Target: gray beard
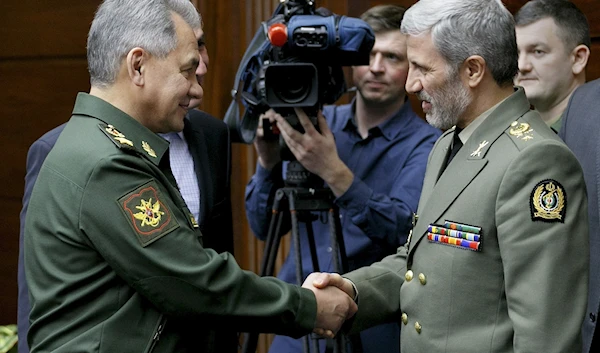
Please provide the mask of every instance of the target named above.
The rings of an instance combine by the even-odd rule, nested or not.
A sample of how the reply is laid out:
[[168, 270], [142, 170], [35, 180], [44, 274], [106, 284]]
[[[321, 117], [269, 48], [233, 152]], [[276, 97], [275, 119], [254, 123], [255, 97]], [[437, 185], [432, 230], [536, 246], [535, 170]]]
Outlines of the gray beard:
[[458, 78], [454, 78], [442, 86], [433, 97], [423, 91], [419, 95], [419, 99], [424, 99], [432, 103], [432, 108], [430, 112], [426, 114], [426, 120], [431, 125], [442, 130], [446, 130], [457, 124], [458, 120], [472, 102], [472, 98], [469, 92]]

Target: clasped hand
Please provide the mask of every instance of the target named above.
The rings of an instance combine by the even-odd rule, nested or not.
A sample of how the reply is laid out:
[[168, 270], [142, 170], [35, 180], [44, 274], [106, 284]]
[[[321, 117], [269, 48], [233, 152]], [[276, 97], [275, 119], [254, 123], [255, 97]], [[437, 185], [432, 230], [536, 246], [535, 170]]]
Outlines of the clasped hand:
[[350, 318], [357, 312], [358, 308], [353, 299], [355, 295], [353, 286], [349, 281], [343, 278], [338, 274], [334, 273], [312, 273], [307, 277], [302, 286], [313, 291], [317, 301], [317, 317], [314, 332], [319, 335], [326, 337], [333, 338], [345, 321]]

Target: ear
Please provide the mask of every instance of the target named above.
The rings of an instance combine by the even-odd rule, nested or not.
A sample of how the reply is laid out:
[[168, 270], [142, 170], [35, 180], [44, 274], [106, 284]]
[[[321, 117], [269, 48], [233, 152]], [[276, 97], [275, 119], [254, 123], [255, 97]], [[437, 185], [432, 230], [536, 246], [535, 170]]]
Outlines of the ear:
[[127, 71], [130, 79], [133, 84], [140, 86], [144, 85], [144, 75], [143, 75], [145, 67], [145, 52], [143, 48], [136, 47], [129, 51], [127, 55], [126, 61]]
[[574, 75], [578, 75], [583, 72], [584, 72], [587, 64], [590, 53], [590, 51], [588, 47], [582, 44], [574, 48], [571, 53], [572, 67], [572, 71]]
[[468, 84], [470, 88], [475, 88], [480, 84], [484, 77], [487, 68], [485, 61], [480, 55], [474, 55], [467, 58], [464, 62], [462, 66], [462, 79]]

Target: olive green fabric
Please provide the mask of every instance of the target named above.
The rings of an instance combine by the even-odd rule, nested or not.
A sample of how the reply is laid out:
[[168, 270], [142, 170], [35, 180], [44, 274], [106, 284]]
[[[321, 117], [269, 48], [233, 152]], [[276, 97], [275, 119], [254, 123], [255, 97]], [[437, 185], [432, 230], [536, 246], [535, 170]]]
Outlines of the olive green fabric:
[[233, 257], [227, 253], [218, 254], [202, 247], [201, 236], [177, 188], [169, 167], [167, 142], [115, 107], [96, 97], [80, 93], [71, 118], [43, 165], [32, 193], [25, 229], [25, 262], [32, 306], [28, 341], [33, 352], [204, 352], [206, 329], [271, 332], [296, 336], [311, 332], [316, 316], [316, 302], [313, 292], [270, 278], [261, 278], [251, 272], [241, 270]]
[[[345, 275], [356, 284], [359, 294], [359, 311], [352, 323], [351, 330], [359, 330], [383, 321], [397, 321], [401, 326], [401, 351], [407, 353], [447, 353], [581, 352], [581, 326], [586, 306], [588, 278], [588, 231], [586, 191], [581, 167], [571, 152], [545, 124], [536, 112], [531, 112], [524, 91], [520, 89], [499, 105], [475, 131], [445, 170], [443, 166], [451, 143], [453, 129], [441, 136], [430, 155], [418, 212], [418, 220], [408, 244], [380, 262]], [[446, 221], [481, 227], [481, 252], [428, 241], [427, 234], [429, 224], [441, 224]], [[544, 220], [539, 209], [544, 201], [539, 196], [539, 187], [551, 184], [561, 189], [554, 194], [560, 202]]]
[[18, 340], [17, 333], [17, 326], [13, 324], [14, 325], [10, 325], [0, 326], [0, 353], [17, 353], [17, 344]]

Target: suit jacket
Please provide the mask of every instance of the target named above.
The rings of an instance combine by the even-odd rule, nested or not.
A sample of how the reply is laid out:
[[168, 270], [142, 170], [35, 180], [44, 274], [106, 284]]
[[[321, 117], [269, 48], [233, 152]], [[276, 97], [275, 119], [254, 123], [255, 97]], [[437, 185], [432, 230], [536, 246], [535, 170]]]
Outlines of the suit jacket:
[[[580, 326], [584, 316], [587, 293], [588, 251], [587, 203], [581, 168], [572, 153], [544, 123], [536, 112], [530, 111], [523, 89], [519, 90], [502, 102], [474, 132], [444, 171], [453, 130], [449, 131], [439, 139], [430, 155], [418, 211], [418, 220], [407, 246], [399, 248], [398, 253], [370, 266], [345, 275], [357, 285], [360, 308], [350, 328], [359, 330], [382, 321], [400, 321], [402, 326], [401, 351], [410, 353], [449, 352], [473, 353], [546, 352], [575, 352], [581, 349]], [[431, 225], [446, 222], [479, 227], [471, 232], [479, 237], [479, 250], [428, 240]]]
[[[197, 175], [201, 201], [199, 225], [202, 233], [204, 247], [211, 248], [220, 253], [225, 252], [233, 253], [233, 235], [230, 194], [231, 153], [229, 131], [226, 125], [220, 120], [204, 112], [197, 110], [190, 110], [183, 132], [193, 158], [195, 171]], [[66, 124], [62, 124], [45, 134], [39, 139], [33, 143], [28, 152], [23, 207], [20, 216], [20, 245], [18, 271], [18, 319], [19, 353], [29, 353], [26, 336], [29, 328], [29, 316], [30, 306], [27, 283], [25, 277], [23, 257], [23, 238], [26, 213], [32, 190], [43, 162], [54, 145]], [[214, 352], [237, 352], [237, 332], [213, 332], [209, 339], [215, 348]]]
[[[583, 352], [590, 352], [600, 308], [600, 266], [599, 197], [600, 174], [598, 168], [600, 164], [600, 121], [599, 104], [600, 92], [600, 80], [595, 80], [578, 88], [573, 94], [563, 116], [563, 125], [559, 135], [573, 151], [582, 166], [587, 187], [589, 224], [590, 228], [590, 274], [587, 313], [583, 323]], [[594, 344], [599, 345], [600, 341]]]

